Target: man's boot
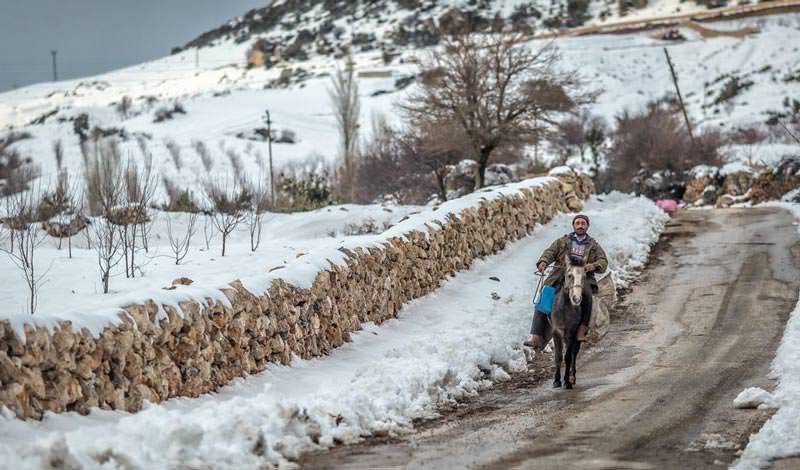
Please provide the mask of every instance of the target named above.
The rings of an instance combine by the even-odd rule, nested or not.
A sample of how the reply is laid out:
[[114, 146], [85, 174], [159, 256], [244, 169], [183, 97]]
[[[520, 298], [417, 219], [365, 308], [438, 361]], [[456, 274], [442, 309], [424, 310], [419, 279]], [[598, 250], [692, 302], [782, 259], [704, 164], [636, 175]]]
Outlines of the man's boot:
[[584, 342], [586, 339], [587, 327], [582, 323], [581, 322], [577, 331], [577, 340], [580, 342]]
[[539, 335], [532, 335], [529, 339], [524, 341], [523, 344], [528, 347], [530, 347], [536, 350], [541, 350], [543, 346], [543, 337]]

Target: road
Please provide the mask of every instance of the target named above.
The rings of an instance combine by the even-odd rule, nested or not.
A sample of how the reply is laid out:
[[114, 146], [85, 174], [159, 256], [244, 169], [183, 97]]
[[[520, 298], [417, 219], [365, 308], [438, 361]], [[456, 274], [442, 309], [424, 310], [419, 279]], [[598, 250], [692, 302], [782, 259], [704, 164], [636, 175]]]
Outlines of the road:
[[800, 0], [775, 0], [757, 3], [712, 9], [700, 12], [652, 17], [638, 18], [630, 20], [621, 20], [608, 23], [562, 29], [556, 31], [534, 34], [530, 39], [543, 39], [547, 38], [579, 36], [593, 34], [615, 34], [677, 26], [690, 21], [710, 22], [719, 21], [728, 21], [746, 17], [790, 13], [800, 11]]
[[[416, 432], [399, 438], [373, 438], [363, 443], [308, 455], [300, 463], [303, 468], [516, 468], [653, 469], [719, 468], [734, 461], [738, 450], [746, 445], [749, 434], [757, 430], [769, 416], [767, 411], [733, 409], [732, 398], [749, 385], [771, 390], [775, 384], [766, 378], [789, 313], [795, 306], [800, 285], [800, 236], [791, 214], [776, 208], [683, 211], [670, 222], [639, 281], [612, 314], [612, 327], [606, 338], [589, 346], [578, 360], [577, 386], [575, 390], [551, 389], [550, 356], [545, 353], [533, 359], [526, 373], [519, 373], [469, 402], [443, 412], [442, 418], [418, 424]], [[798, 460], [778, 462], [775, 468], [792, 468]]]

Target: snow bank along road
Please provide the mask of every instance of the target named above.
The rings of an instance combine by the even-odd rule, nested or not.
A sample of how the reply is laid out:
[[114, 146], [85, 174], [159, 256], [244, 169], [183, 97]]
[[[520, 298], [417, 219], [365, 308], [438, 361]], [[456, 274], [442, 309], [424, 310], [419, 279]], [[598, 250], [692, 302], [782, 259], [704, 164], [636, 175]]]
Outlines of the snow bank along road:
[[[339, 443], [353, 443], [370, 434], [389, 435], [411, 431], [413, 419], [434, 417], [439, 407], [476, 394], [497, 379], [509, 377], [507, 371], [522, 370], [527, 366], [520, 345], [529, 327], [533, 278], [532, 272], [536, 257], [555, 238], [567, 232], [573, 215], [567, 213], [536, 229], [532, 235], [509, 245], [502, 254], [476, 262], [470, 271], [459, 274], [430, 295], [405, 305], [397, 318], [379, 326], [369, 325], [353, 336], [353, 340], [326, 357], [307, 361], [295, 359], [290, 367], [273, 365], [267, 371], [224, 387], [219, 392], [194, 399], [177, 399], [150, 405], [136, 414], [96, 410], [86, 417], [70, 413], [46, 416], [42, 422], [22, 421], [0, 413], [0, 468], [170, 469], [175, 468], [251, 469], [294, 461], [302, 452]], [[592, 219], [592, 233], [604, 241], [613, 276], [623, 284], [632, 270], [643, 265], [663, 226], [663, 213], [649, 200], [616, 193], [588, 200], [585, 210]]]
[[[549, 357], [538, 358], [522, 373], [406, 437], [339, 448], [328, 453], [309, 455], [303, 463], [306, 468], [390, 468], [580, 468], [587, 469], [650, 468], [719, 468], [734, 461], [750, 435], [768, 418], [768, 411], [733, 409], [732, 400], [745, 387], [774, 388], [767, 377], [789, 313], [795, 308], [800, 284], [800, 236], [791, 213], [777, 208], [684, 211], [669, 224], [648, 268], [613, 316], [611, 333], [579, 358], [577, 388], [572, 391], [550, 389]], [[798, 459], [774, 462], [774, 468], [798, 468]]]

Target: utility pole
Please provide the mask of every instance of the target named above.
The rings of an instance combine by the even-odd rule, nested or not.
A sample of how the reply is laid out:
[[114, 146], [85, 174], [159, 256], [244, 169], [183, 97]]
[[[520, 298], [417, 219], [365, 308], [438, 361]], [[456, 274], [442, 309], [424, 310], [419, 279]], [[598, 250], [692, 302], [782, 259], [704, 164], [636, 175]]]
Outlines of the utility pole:
[[274, 185], [273, 164], [272, 149], [271, 144], [272, 140], [270, 112], [267, 109], [265, 113], [268, 133], [267, 131], [269, 158], [270, 187], [271, 193], [271, 200], [272, 210], [275, 211], [275, 198]]
[[51, 50], [52, 60], [52, 67], [53, 81], [58, 81], [57, 66], [56, 55], [57, 57], [57, 50]]
[[676, 73], [673, 66], [670, 56], [666, 47], [663, 48], [670, 71], [672, 79], [677, 95], [685, 121], [692, 145], [692, 148], [696, 148], [693, 134], [693, 130], [685, 106], [679, 87]]

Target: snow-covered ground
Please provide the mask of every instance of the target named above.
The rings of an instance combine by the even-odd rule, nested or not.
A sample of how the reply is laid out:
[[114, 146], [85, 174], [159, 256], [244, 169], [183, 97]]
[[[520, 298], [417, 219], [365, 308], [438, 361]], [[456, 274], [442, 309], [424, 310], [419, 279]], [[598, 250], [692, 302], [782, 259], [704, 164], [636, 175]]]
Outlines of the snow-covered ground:
[[[283, 67], [246, 69], [243, 57], [248, 44], [230, 40], [199, 49], [199, 65], [195, 67], [195, 48], [154, 61], [86, 79], [36, 85], [0, 95], [0, 127], [33, 135], [11, 146], [40, 165], [46, 178], [55, 175], [56, 165], [52, 144], [61, 140], [64, 150], [64, 165], [72, 174], [81, 175], [83, 164], [73, 119], [85, 112], [89, 117], [89, 126], [124, 129], [128, 137], [120, 143], [123, 156], [142, 161], [147, 153], [152, 155], [154, 169], [181, 188], [196, 188], [211, 174], [232, 174], [234, 170], [231, 154], [236, 153], [244, 171], [249, 175], [263, 174], [268, 154], [267, 142], [253, 139], [254, 129], [266, 127], [262, 116], [269, 109], [275, 130], [293, 130], [298, 142], [273, 144], [274, 161], [278, 168], [311, 160], [333, 163], [338, 153], [336, 126], [329, 99], [330, 73], [339, 64], [331, 57], [314, 55], [306, 62], [291, 63], [292, 68], [304, 68], [311, 78], [287, 88], [264, 88], [281, 74]], [[758, 28], [758, 32], [740, 39], [727, 37], [703, 38], [692, 30], [682, 29], [687, 41], [667, 42], [654, 38], [653, 32], [555, 39], [565, 67], [579, 71], [589, 86], [602, 92], [590, 111], [613, 124], [614, 117], [624, 110], [636, 111], [652, 100], [674, 92], [662, 47], [669, 49], [694, 125], [724, 129], [763, 124], [773, 112], [785, 112], [784, 99], [800, 96], [800, 82], [793, 78], [799, 71], [800, 13], [713, 23], [715, 29]], [[400, 119], [392, 105], [401, 100], [412, 87], [397, 91], [394, 81], [418, 72], [412, 58], [424, 51], [406, 48], [401, 59], [384, 66], [380, 51], [360, 52], [354, 58], [360, 79], [362, 137], [370, 134], [372, 116], [382, 114], [396, 124]], [[187, 112], [164, 122], [153, 123], [156, 110], [179, 102]], [[731, 77], [737, 77], [744, 88], [729, 100], [714, 104]], [[133, 99], [129, 115], [123, 116], [113, 108], [125, 95]], [[787, 149], [772, 148], [756, 149], [758, 158], [773, 160], [773, 150], [781, 152]], [[205, 146], [211, 162], [210, 169], [201, 163], [197, 142]], [[734, 159], [750, 159], [754, 155], [739, 150], [730, 152]], [[531, 41], [530, 47], [541, 47], [546, 41]], [[55, 111], [40, 124], [30, 123]], [[798, 146], [791, 145], [789, 151], [797, 152]]]
[[[67, 241], [63, 241], [61, 250], [57, 249], [57, 240], [49, 237], [36, 252], [36, 262], [44, 274], [35, 319], [42, 322], [81, 310], [88, 312], [111, 306], [122, 305], [157, 295], [160, 288], [169, 286], [174, 279], [187, 277], [195, 281], [195, 286], [213, 289], [226, 286], [236, 278], [250, 278], [286, 264], [309, 253], [337, 247], [366, 238], [358, 234], [380, 233], [410, 214], [431, 209], [417, 206], [339, 205], [304, 213], [282, 214], [265, 213], [262, 224], [261, 242], [255, 252], [251, 252], [250, 235], [247, 224], [242, 224], [229, 236], [225, 257], [221, 256], [221, 236], [208, 219], [200, 214], [195, 223], [195, 233], [185, 258], [177, 265], [167, 237], [167, 217], [172, 223], [172, 231], [179, 239], [187, 230], [188, 215], [180, 213], [154, 212], [148, 253], [138, 250], [136, 264], [142, 267], [135, 272], [136, 278], [125, 278], [124, 264], [120, 263], [112, 272], [109, 294], [103, 294], [96, 251], [88, 248], [84, 232], [73, 238], [72, 260], [68, 258]], [[0, 254], [0, 297], [4, 303], [4, 311], [0, 317], [32, 320], [26, 312], [26, 286], [22, 273], [5, 254]], [[207, 250], [206, 235], [210, 239]]]
[[[770, 377], [778, 381], [776, 389], [772, 394], [772, 401], [777, 402], [779, 409], [763, 426], [758, 432], [752, 436], [740, 459], [732, 468], [736, 470], [754, 470], [768, 467], [770, 461], [774, 459], [800, 455], [800, 439], [797, 434], [800, 417], [800, 301], [787, 322], [783, 336], [772, 365]], [[794, 213], [800, 232], [800, 205], [788, 203], [769, 203], [788, 209]]]
[[[438, 406], [473, 394], [526, 365], [520, 344], [529, 329], [535, 260], [551, 241], [569, 231], [572, 216], [565, 213], [544, 226], [537, 227], [531, 236], [509, 245], [502, 254], [476, 262], [471, 270], [457, 275], [436, 292], [403, 306], [398, 318], [379, 325], [366, 325], [349, 343], [323, 358], [305, 361], [296, 358], [290, 366], [273, 366], [263, 373], [233, 383], [217, 392], [195, 399], [177, 399], [150, 405], [137, 414], [96, 410], [86, 417], [71, 413], [46, 416], [42, 422], [16, 420], [8, 412], [0, 420], [0, 468], [37, 468], [56, 461], [89, 469], [190, 467], [195, 468], [255, 468], [265, 463], [281, 464], [307, 450], [360, 439], [374, 433], [398, 433], [410, 430], [414, 418], [435, 416]], [[611, 274], [622, 282], [646, 261], [650, 247], [657, 239], [667, 217], [648, 200], [618, 193], [591, 198], [585, 209], [592, 221], [590, 233], [601, 241], [609, 256]]]

